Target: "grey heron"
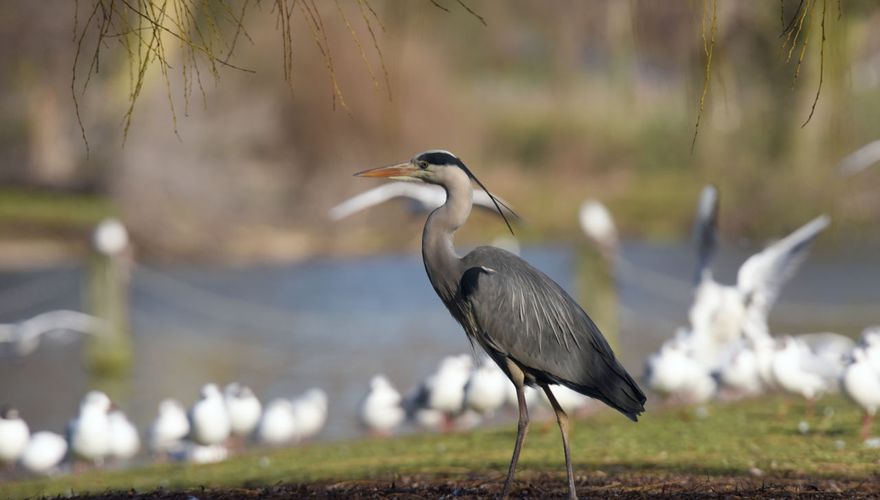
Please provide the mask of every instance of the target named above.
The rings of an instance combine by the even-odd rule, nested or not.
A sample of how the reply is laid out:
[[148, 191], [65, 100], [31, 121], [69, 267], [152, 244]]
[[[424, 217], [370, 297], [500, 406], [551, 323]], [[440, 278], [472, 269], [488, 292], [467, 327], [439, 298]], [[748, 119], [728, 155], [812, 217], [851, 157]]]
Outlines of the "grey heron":
[[[519, 412], [516, 441], [501, 497], [508, 496], [529, 420], [524, 393], [525, 386], [537, 386], [543, 389], [553, 407], [562, 436], [570, 498], [576, 498], [568, 440], [569, 419], [550, 390], [550, 384], [559, 384], [604, 402], [634, 421], [644, 411], [645, 395], [619, 362], [598, 328], [583, 309], [557, 283], [519, 257], [495, 247], [480, 246], [461, 258], [454, 249], [453, 235], [469, 218], [473, 203], [472, 180], [485, 190], [483, 185], [460, 159], [448, 151], [432, 150], [417, 155], [407, 162], [358, 172], [355, 176], [389, 178], [395, 180], [419, 181], [440, 186], [446, 191], [446, 202], [429, 215], [423, 231], [422, 248], [423, 261], [430, 283], [452, 315], [462, 326], [471, 344], [479, 344], [507, 375], [516, 388]], [[493, 203], [510, 226], [497, 200], [493, 197]]]

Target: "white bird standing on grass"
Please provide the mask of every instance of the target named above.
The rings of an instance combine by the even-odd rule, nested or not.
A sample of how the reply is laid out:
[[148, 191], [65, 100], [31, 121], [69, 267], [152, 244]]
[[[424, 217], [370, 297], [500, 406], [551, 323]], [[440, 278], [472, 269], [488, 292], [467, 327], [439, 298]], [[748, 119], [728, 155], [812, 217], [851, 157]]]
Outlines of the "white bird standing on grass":
[[772, 373], [778, 387], [786, 392], [803, 397], [806, 401], [808, 417], [812, 414], [815, 402], [819, 397], [835, 388], [836, 376], [839, 372], [839, 368], [832, 363], [813, 352], [804, 341], [788, 335], [782, 339], [776, 350], [772, 364]]
[[880, 370], [873, 366], [868, 357], [867, 347], [855, 347], [852, 353], [852, 361], [846, 368], [841, 378], [841, 386], [846, 396], [858, 405], [864, 410], [864, 416], [860, 432], [861, 439], [867, 439], [870, 434], [873, 419], [880, 405]]
[[21, 455], [19, 461], [23, 468], [31, 473], [48, 474], [54, 472], [65, 457], [68, 450], [68, 443], [62, 436], [52, 432], [42, 431], [32, 435]]
[[464, 404], [465, 386], [473, 369], [473, 357], [467, 353], [443, 358], [434, 372], [426, 377], [407, 398], [405, 404], [409, 417], [422, 427], [430, 429], [449, 431], [454, 428], [456, 419], [464, 414], [466, 409]]
[[476, 369], [472, 370], [464, 388], [464, 405], [482, 415], [490, 417], [505, 404], [508, 387], [513, 385], [494, 361], [490, 357], [485, 357]]
[[691, 357], [681, 331], [677, 337], [663, 344], [660, 351], [649, 356], [645, 363], [644, 377], [645, 383], [651, 390], [664, 396], [669, 400], [676, 399], [685, 404], [702, 404], [711, 399], [717, 393], [717, 383], [708, 370], [700, 363]]
[[190, 422], [190, 438], [196, 443], [202, 445], [218, 445], [224, 442], [229, 436], [231, 432], [231, 425], [222, 394], [216, 384], [210, 383], [203, 386], [201, 390], [201, 398], [191, 407], [188, 415]]
[[262, 411], [262, 406], [259, 400], [254, 394], [250, 387], [245, 386], [238, 383], [231, 383], [225, 387], [224, 394], [224, 399], [227, 412], [229, 416], [232, 434], [241, 438], [249, 436], [258, 425]]
[[28, 425], [20, 416], [17, 410], [10, 407], [6, 407], [0, 413], [0, 462], [7, 464], [13, 464], [20, 457], [28, 443], [30, 437], [30, 433]]
[[296, 423], [296, 436], [298, 440], [305, 440], [313, 437], [320, 433], [326, 423], [328, 407], [328, 400], [326, 392], [322, 389], [318, 388], [312, 388], [291, 401], [294, 420]]
[[112, 405], [108, 396], [101, 391], [89, 391], [81, 402], [78, 416], [69, 423], [70, 437], [70, 447], [75, 456], [96, 464], [100, 466], [111, 451], [111, 436], [109, 415]]
[[109, 429], [111, 437], [111, 442], [109, 455], [114, 458], [121, 460], [128, 460], [134, 457], [140, 449], [140, 438], [137, 429], [128, 419], [122, 411], [116, 409], [109, 412]]
[[259, 442], [273, 446], [279, 446], [287, 444], [295, 440], [297, 433], [294, 411], [291, 401], [285, 398], [275, 398], [267, 404], [257, 428], [257, 438]]
[[386, 377], [382, 375], [376, 375], [371, 379], [368, 391], [360, 402], [358, 413], [360, 423], [371, 435], [380, 436], [389, 436], [398, 427], [402, 424], [406, 417], [406, 413], [402, 405], [402, 398], [400, 394]]
[[149, 437], [150, 448], [156, 455], [164, 455], [177, 448], [190, 432], [190, 426], [185, 409], [179, 402], [173, 399], [165, 399], [159, 404], [157, 417], [150, 428]]

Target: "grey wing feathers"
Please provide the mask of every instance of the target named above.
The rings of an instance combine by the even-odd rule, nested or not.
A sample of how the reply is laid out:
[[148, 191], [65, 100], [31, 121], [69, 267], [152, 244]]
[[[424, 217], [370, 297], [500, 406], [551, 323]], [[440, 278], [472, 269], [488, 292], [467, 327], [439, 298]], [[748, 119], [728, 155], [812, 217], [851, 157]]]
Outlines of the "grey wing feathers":
[[460, 288], [463, 300], [469, 304], [478, 341], [496, 356], [510, 357], [539, 382], [561, 384], [606, 403], [634, 420], [644, 409], [645, 396], [616, 358], [598, 328], [578, 304], [554, 281], [515, 255], [493, 247], [480, 247], [464, 257], [465, 271]]

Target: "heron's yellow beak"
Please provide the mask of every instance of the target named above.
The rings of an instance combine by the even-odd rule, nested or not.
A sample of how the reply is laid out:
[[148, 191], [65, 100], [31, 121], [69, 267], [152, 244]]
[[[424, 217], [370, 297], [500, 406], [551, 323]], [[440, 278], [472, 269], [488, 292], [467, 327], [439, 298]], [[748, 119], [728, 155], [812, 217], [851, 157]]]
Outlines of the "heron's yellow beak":
[[360, 177], [379, 177], [392, 178], [400, 180], [412, 180], [421, 170], [410, 162], [407, 162], [394, 165], [370, 169], [353, 174]]

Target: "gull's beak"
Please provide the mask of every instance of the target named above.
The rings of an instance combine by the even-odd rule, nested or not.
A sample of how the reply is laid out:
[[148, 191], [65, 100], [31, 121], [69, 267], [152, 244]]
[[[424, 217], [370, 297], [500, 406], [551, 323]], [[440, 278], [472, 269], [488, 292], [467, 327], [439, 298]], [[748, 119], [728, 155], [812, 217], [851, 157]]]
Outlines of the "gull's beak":
[[377, 177], [392, 178], [398, 180], [412, 180], [421, 169], [415, 166], [410, 162], [407, 162], [398, 164], [371, 169], [355, 173], [354, 175], [360, 177]]

